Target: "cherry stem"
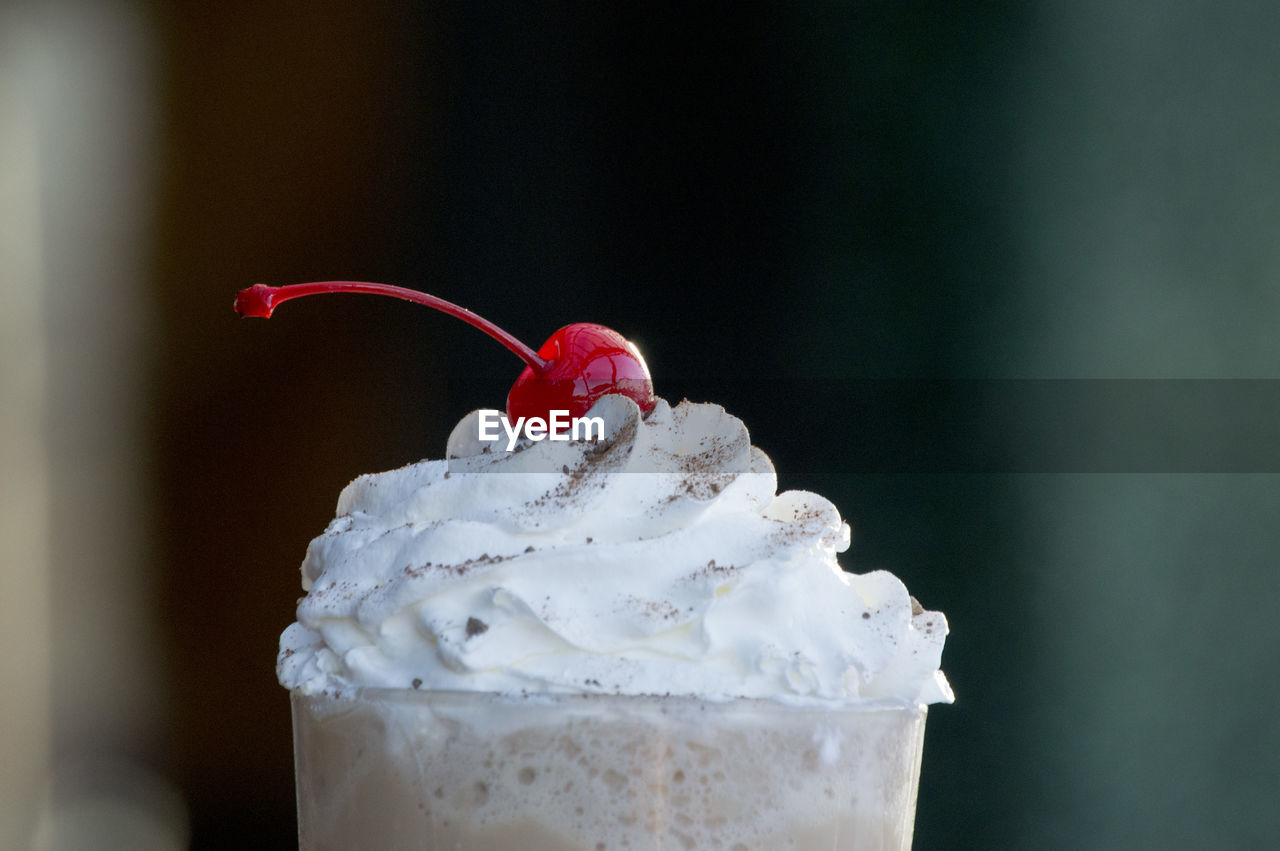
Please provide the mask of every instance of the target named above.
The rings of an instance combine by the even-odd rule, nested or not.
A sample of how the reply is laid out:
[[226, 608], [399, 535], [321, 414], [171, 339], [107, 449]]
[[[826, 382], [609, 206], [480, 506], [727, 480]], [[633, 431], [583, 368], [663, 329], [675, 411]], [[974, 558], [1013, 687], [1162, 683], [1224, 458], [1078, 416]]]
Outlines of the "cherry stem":
[[477, 328], [496, 340], [521, 359], [537, 373], [544, 373], [550, 364], [532, 349], [496, 325], [466, 309], [443, 299], [421, 292], [387, 284], [346, 281], [324, 281], [273, 287], [263, 284], [256, 284], [237, 293], [234, 305], [235, 311], [242, 316], [268, 318], [279, 304], [298, 297], [330, 293], [358, 293], [391, 296], [432, 308], [459, 319]]

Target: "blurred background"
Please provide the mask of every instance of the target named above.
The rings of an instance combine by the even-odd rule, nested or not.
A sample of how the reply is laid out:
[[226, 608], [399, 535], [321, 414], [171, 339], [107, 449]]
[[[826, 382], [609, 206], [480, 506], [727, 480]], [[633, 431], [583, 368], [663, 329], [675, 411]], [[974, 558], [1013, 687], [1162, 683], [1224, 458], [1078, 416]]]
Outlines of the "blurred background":
[[[1153, 407], [1127, 424], [1128, 443], [1104, 459], [1003, 458], [1001, 441], [1013, 431], [1044, 446], [1074, 434], [1055, 417], [1055, 388], [1104, 382], [1122, 397], [1153, 380], [1193, 379], [1273, 393], [1280, 365], [1280, 6], [1199, 0], [726, 4], [485, 3], [10, 0], [0, 8], [0, 440], [4, 591], [0, 595], [0, 848], [283, 848], [295, 843], [288, 698], [273, 678], [276, 643], [299, 593], [297, 566], [349, 478], [441, 454], [449, 428], [472, 407], [500, 406], [519, 364], [465, 325], [388, 299], [318, 299], [292, 306], [268, 323], [238, 321], [229, 306], [239, 287], [338, 278], [406, 284], [467, 305], [534, 346], [568, 321], [601, 321], [640, 344], [662, 396], [717, 401], [744, 418], [790, 488], [815, 489], [835, 501], [855, 529], [847, 569], [889, 568], [953, 626], [944, 662], [959, 699], [929, 716], [916, 848], [1265, 847], [1280, 831], [1280, 620], [1280, 465], [1273, 463], [1276, 418], [1254, 423], [1259, 408]], [[1173, 454], [1133, 463], [1134, 436], [1201, 415], [1220, 425], [1245, 417], [1260, 450], [1231, 465]], [[976, 385], [1021, 413], [996, 425], [964, 401]], [[1084, 448], [1106, 441], [1111, 409], [1100, 408]]]

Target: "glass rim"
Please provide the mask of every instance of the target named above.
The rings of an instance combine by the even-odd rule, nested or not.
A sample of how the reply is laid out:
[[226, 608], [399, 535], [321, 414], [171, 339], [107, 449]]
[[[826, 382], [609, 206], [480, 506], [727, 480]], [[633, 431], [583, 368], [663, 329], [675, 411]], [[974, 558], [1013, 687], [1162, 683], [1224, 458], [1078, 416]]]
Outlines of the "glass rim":
[[925, 714], [930, 705], [891, 697], [839, 701], [826, 699], [738, 697], [723, 698], [692, 694], [631, 694], [566, 692], [562, 693], [532, 692], [506, 693], [502, 692], [362, 686], [338, 690], [323, 690], [311, 693], [290, 690], [291, 701], [335, 704], [356, 703], [364, 701], [409, 704], [416, 703], [446, 705], [472, 704], [518, 708], [591, 706], [622, 707], [630, 706], [696, 708], [702, 711], [748, 710], [757, 712], [842, 714], [847, 713], [892, 713]]

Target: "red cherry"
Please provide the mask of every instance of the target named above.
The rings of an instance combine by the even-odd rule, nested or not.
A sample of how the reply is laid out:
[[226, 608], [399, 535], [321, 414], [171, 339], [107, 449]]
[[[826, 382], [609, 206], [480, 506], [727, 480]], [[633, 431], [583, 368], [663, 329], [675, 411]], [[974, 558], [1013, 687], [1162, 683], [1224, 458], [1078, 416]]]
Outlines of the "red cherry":
[[503, 330], [466, 309], [434, 296], [395, 286], [364, 282], [328, 281], [277, 287], [258, 284], [237, 293], [233, 308], [242, 316], [268, 318], [279, 304], [294, 298], [323, 293], [363, 293], [393, 296], [433, 308], [472, 324], [504, 345], [527, 364], [508, 394], [507, 415], [513, 420], [523, 417], [538, 417], [548, 420], [551, 411], [567, 411], [569, 417], [582, 417], [600, 397], [614, 392], [630, 397], [646, 414], [656, 404], [649, 370], [636, 347], [615, 331], [592, 323], [575, 323], [560, 329], [536, 352]]
[[549, 364], [543, 372], [527, 365], [511, 389], [507, 401], [507, 415], [514, 420], [520, 417], [545, 416], [548, 410], [568, 410], [571, 416], [581, 416], [602, 396], [612, 393], [628, 396], [646, 413], [653, 408], [655, 401], [650, 373], [639, 351], [619, 333], [601, 325], [589, 323], [576, 323], [560, 328], [539, 350], [537, 354]]

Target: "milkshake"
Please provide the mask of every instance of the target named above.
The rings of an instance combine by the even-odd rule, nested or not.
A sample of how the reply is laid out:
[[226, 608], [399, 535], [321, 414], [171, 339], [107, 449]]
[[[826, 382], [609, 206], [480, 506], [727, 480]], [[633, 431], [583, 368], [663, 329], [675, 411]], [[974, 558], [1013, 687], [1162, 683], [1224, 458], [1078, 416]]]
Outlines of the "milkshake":
[[481, 849], [488, 851], [602, 851], [606, 849], [798, 849], [909, 849], [926, 708], [870, 701], [840, 708], [792, 707], [769, 701], [708, 702], [697, 698], [581, 695], [530, 698], [500, 695], [374, 689], [341, 698], [293, 694], [297, 762], [300, 847], [312, 849], [390, 848]]
[[[902, 849], [910, 846], [926, 706], [954, 699], [939, 665], [948, 623], [942, 613], [926, 611], [889, 572], [847, 573], [836, 559], [849, 545], [850, 530], [830, 501], [802, 490], [778, 493], [774, 468], [740, 420], [713, 404], [670, 404], [654, 395], [640, 354], [589, 326], [567, 326], [538, 351], [509, 397], [506, 414], [538, 412], [550, 394], [598, 429], [550, 437], [545, 426], [496, 443], [485, 431], [495, 412], [475, 411], [455, 426], [443, 458], [355, 479], [340, 495], [336, 519], [306, 550], [297, 620], [282, 634], [276, 671], [294, 706], [300, 844], [303, 848], [554, 849]], [[552, 373], [568, 364], [578, 383], [566, 389]], [[630, 376], [617, 386], [591, 378]]]

